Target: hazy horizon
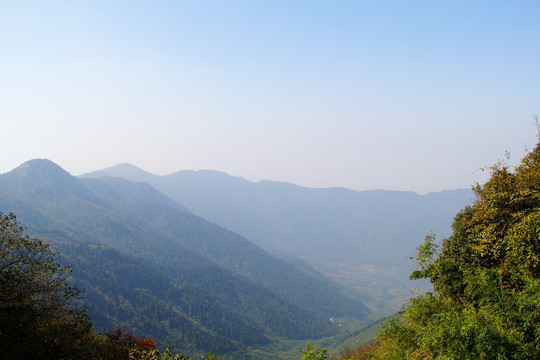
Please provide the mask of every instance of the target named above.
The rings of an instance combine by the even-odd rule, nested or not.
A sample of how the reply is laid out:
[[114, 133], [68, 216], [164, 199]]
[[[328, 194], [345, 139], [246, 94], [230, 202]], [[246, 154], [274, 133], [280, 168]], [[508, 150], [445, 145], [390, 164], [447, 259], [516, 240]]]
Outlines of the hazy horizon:
[[29, 159], [49, 158], [74, 176], [127, 162], [153, 174], [164, 175], [181, 170], [212, 169], [252, 181], [269, 180], [288, 182], [307, 187], [343, 187], [356, 190], [380, 189], [414, 191], [419, 193], [466, 188], [487, 178], [490, 172], [481, 171], [511, 153], [510, 165], [516, 165], [527, 147], [530, 151], [538, 141], [532, 115], [540, 112], [540, 30], [538, 2], [461, 1], [443, 2], [393, 1], [367, 2], [278, 1], [270, 2], [227, 1], [177, 2], [101, 1], [51, 4], [34, 0], [0, 4], [0, 123], [2, 130], [0, 173], [6, 173]]
[[[253, 183], [257, 183], [267, 181], [282, 183], [287, 184], [292, 184], [300, 187], [316, 189], [320, 189], [341, 188], [350, 190], [361, 191], [383, 190], [386, 191], [411, 191], [423, 196], [428, 193], [446, 191], [469, 189], [472, 187], [449, 189], [443, 189], [435, 191], [421, 192], [416, 192], [412, 190], [397, 190], [377, 188], [370, 189], [358, 190], [340, 186], [318, 187], [307, 186], [290, 182], [279, 180], [262, 179], [258, 180], [251, 180], [239, 175], [233, 175], [223, 171], [212, 169], [181, 169], [165, 174], [157, 174], [146, 170], [133, 164], [124, 162], [125, 163], [120, 163], [100, 169], [96, 169], [91, 171], [78, 174], [74, 174], [63, 168], [62, 165], [57, 163], [51, 159], [39, 158], [26, 160], [27, 162], [36, 160], [44, 160], [51, 161], [75, 177], [84, 177], [92, 174], [95, 172], [103, 171], [120, 166], [127, 166], [134, 170], [138, 170], [150, 175], [159, 176], [165, 176], [172, 175], [179, 172], [189, 171], [196, 172], [210, 172], [224, 174], [235, 178], [239, 178]], [[9, 170], [11, 171], [26, 163], [25, 161], [13, 169]], [[0, 173], [2, 175], [10, 171]]]

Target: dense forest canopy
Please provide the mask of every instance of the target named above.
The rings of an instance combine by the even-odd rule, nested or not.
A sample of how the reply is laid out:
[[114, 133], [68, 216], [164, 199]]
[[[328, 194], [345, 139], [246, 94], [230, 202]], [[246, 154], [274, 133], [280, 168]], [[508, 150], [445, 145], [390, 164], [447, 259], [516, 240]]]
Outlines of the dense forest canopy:
[[83, 297], [94, 326], [101, 333], [117, 328], [127, 329], [134, 334], [155, 338], [158, 346], [170, 345], [193, 358], [210, 350], [217, 353], [233, 355], [237, 359], [253, 359], [252, 350], [263, 348], [269, 352], [275, 351], [274, 346], [286, 339], [301, 342], [342, 333], [347, 327], [329, 318], [364, 321], [370, 310], [359, 300], [348, 296], [341, 286], [314, 272], [308, 273], [288, 262], [272, 256], [241, 236], [196, 216], [146, 183], [135, 183], [118, 178], [78, 179], [50, 161], [37, 159], [26, 162], [9, 173], [0, 175], [0, 212], [14, 212], [31, 236], [41, 239], [61, 254], [61, 263], [74, 265], [70, 284], [86, 290]]
[[520, 165], [514, 168], [502, 161], [492, 168], [492, 176], [485, 184], [475, 186], [476, 200], [472, 206], [467, 207], [456, 215], [453, 225], [453, 234], [438, 245], [433, 235], [429, 235], [417, 251], [416, 257], [418, 268], [411, 274], [412, 279], [428, 278], [433, 285], [434, 291], [411, 299], [403, 311], [384, 326], [379, 336], [379, 346], [360, 353], [355, 359], [540, 359], [540, 144], [523, 158]]
[[[81, 302], [80, 290], [69, 285], [67, 280], [71, 273], [71, 267], [59, 263], [59, 253], [52, 251], [49, 246], [38, 239], [29, 237], [13, 214], [3, 215], [0, 211], [0, 359], [57, 360], [83, 359], [94, 360], [158, 360], [162, 359], [175, 360], [190, 360], [181, 353], [175, 353], [168, 347], [163, 351], [158, 350], [154, 339], [136, 336], [126, 330], [118, 329], [104, 335], [99, 334], [92, 328], [92, 324]], [[203, 358], [208, 360], [223, 358], [209, 353]]]
[[66, 283], [71, 269], [58, 263], [56, 253], [50, 250], [49, 246], [37, 239], [33, 239], [24, 234], [24, 230], [18, 223], [14, 215], [10, 214], [5, 216], [0, 212], [0, 351], [4, 358], [50, 359], [55, 358], [62, 359], [75, 358], [79, 352], [89, 353], [88, 340], [91, 336], [91, 323], [80, 303], [79, 291]]

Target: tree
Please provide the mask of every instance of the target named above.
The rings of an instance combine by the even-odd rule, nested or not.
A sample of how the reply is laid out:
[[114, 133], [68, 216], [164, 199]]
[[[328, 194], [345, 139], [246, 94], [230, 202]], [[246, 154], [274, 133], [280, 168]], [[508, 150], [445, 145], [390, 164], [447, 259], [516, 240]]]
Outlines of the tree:
[[386, 324], [379, 336], [381, 343], [376, 352], [378, 359], [528, 359], [540, 358], [540, 144], [523, 158], [520, 165], [514, 169], [502, 163], [493, 167], [490, 181], [474, 187], [476, 198], [473, 204], [458, 213], [454, 220], [452, 236], [442, 241], [440, 251], [431, 234], [417, 250], [417, 270], [411, 275], [411, 279], [428, 278], [434, 286], [434, 292], [411, 299], [403, 311]]
[[[156, 343], [154, 339], [143, 337], [137, 337], [128, 331], [121, 329], [117, 329], [112, 332], [105, 335], [106, 337], [101, 346], [101, 352], [103, 356], [109, 360], [129, 360], [134, 357], [129, 353], [145, 354], [149, 354], [157, 350]], [[139, 356], [139, 358], [144, 358], [143, 356]]]
[[0, 349], [5, 358], [22, 359], [70, 359], [91, 358], [95, 355], [93, 347], [95, 335], [91, 330], [91, 323], [80, 303], [80, 295], [78, 290], [68, 285], [67, 278], [71, 271], [70, 267], [61, 265], [57, 259], [58, 254], [52, 251], [48, 245], [37, 239], [33, 239], [25, 234], [25, 229], [19, 225], [15, 216], [11, 214], [5, 216], [0, 212]]
[[300, 351], [303, 355], [301, 359], [302, 360], [326, 360], [329, 358], [327, 354], [327, 349], [323, 348], [324, 349], [316, 348], [310, 343], [306, 343], [306, 349], [304, 350], [300, 350]]

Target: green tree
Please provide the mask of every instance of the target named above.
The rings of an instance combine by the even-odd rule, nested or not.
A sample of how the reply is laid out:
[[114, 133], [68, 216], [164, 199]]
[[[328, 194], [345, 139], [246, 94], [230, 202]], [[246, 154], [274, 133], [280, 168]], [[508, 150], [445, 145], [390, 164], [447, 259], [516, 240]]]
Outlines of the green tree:
[[440, 251], [431, 234], [418, 249], [416, 258], [418, 265], [417, 270], [411, 274], [411, 279], [428, 278], [433, 285], [435, 291], [412, 299], [401, 313], [386, 324], [379, 336], [381, 343], [376, 352], [379, 359], [527, 359], [540, 358], [540, 144], [534, 150], [526, 155], [519, 166], [514, 169], [501, 163], [492, 168], [491, 178], [483, 185], [475, 185], [476, 198], [472, 206], [466, 208], [455, 216], [452, 236], [443, 240]]
[[327, 349], [323, 348], [324, 349], [316, 348], [310, 343], [306, 343], [306, 349], [300, 351], [303, 355], [300, 360], [326, 360], [329, 358], [327, 354]]
[[0, 350], [5, 359], [67, 359], [94, 358], [95, 334], [91, 332], [91, 323], [79, 302], [80, 296], [78, 290], [68, 285], [66, 279], [70, 272], [70, 267], [59, 264], [56, 253], [51, 250], [48, 245], [37, 239], [33, 239], [26, 235], [13, 214], [6, 215], [0, 214]]

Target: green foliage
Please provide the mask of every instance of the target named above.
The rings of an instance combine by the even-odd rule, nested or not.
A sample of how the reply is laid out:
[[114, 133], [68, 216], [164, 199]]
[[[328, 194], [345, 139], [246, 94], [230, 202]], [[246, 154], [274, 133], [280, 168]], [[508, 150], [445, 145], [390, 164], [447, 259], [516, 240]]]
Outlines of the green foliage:
[[180, 353], [176, 353], [171, 350], [170, 347], [166, 347], [165, 351], [161, 351], [157, 349], [147, 350], [142, 350], [134, 349], [130, 350], [128, 360], [189, 360], [191, 359]]
[[302, 360], [325, 360], [329, 359], [329, 358], [327, 354], [327, 349], [323, 348], [324, 349], [316, 348], [310, 343], [307, 343], [306, 346], [305, 350], [300, 351], [303, 355], [301, 359]]
[[146, 184], [135, 184], [119, 179], [76, 179], [50, 162], [34, 160], [7, 174], [0, 175], [0, 209], [14, 210], [30, 229], [62, 253], [62, 261], [73, 264], [74, 270], [70, 277], [75, 285], [85, 288], [84, 301], [94, 324], [101, 332], [120, 327], [158, 339], [159, 345], [170, 344], [190, 355], [198, 354], [210, 349], [218, 353], [239, 353], [251, 346], [262, 346], [285, 338], [310, 339], [338, 333], [342, 330], [327, 319], [338, 314], [334, 311], [345, 304], [359, 316], [365, 313], [361, 303], [340, 294], [325, 281], [309, 276], [284, 262], [272, 257], [243, 238], [182, 210], [178, 205]]
[[439, 245], [436, 242], [435, 235], [432, 233], [426, 236], [424, 243], [418, 246], [415, 259], [417, 264], [417, 269], [411, 274], [410, 279], [419, 279], [423, 278], [430, 277], [429, 271], [438, 254]]
[[512, 171], [505, 165], [499, 164], [493, 168], [490, 180], [483, 185], [475, 186], [476, 200], [472, 206], [466, 208], [455, 217], [452, 236], [443, 240], [440, 254], [431, 234], [419, 248], [416, 256], [418, 267], [410, 278], [429, 278], [436, 292], [413, 298], [400, 315], [390, 320], [383, 328], [379, 336], [381, 343], [376, 352], [378, 359], [540, 359], [540, 144]]
[[78, 290], [68, 285], [66, 279], [71, 271], [69, 267], [60, 265], [57, 260], [57, 254], [50, 250], [49, 246], [24, 234], [24, 230], [18, 223], [14, 215], [10, 214], [6, 216], [0, 213], [0, 348], [6, 358], [25, 358], [46, 359], [50, 358], [67, 359], [81, 358], [81, 353], [86, 355], [82, 358], [92, 358], [94, 353], [91, 328], [91, 324], [83, 309], [78, 302], [79, 298]]
[[112, 328], [121, 327], [136, 333], [159, 339], [160, 344], [169, 344], [191, 354], [211, 349], [219, 353], [228, 352], [235, 349], [238, 343], [252, 344], [268, 342], [260, 330], [239, 315], [234, 314], [224, 306], [208, 300], [209, 294], [187, 284], [180, 286], [163, 274], [136, 261], [106, 246], [91, 244], [61, 245], [62, 252], [74, 266], [73, 276], [77, 279], [77, 285], [87, 288], [85, 296], [89, 303], [88, 312], [96, 326], [104, 332]]
[[[147, 350], [140, 350], [134, 349], [129, 352], [129, 360], [192, 360], [191, 358], [187, 357], [181, 353], [175, 353], [168, 345], [165, 350], [161, 351], [157, 349]], [[225, 360], [226, 358], [222, 356], [215, 355], [210, 352], [201, 357], [204, 360]]]

